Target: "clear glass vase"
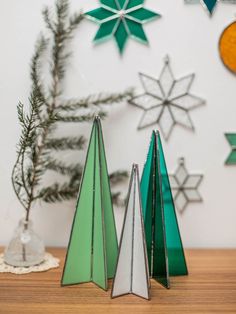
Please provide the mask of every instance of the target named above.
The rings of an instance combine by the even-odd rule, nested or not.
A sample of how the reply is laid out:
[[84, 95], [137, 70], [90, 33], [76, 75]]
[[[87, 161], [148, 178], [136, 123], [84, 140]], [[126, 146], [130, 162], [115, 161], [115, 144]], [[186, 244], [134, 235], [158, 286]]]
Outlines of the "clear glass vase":
[[33, 231], [32, 226], [32, 221], [25, 221], [23, 218], [19, 223], [19, 224], [14, 233], [13, 237], [10, 242], [5, 251], [4, 256], [4, 261], [8, 264], [13, 266], [24, 267], [32, 266], [40, 264], [44, 259], [45, 253], [45, 249], [44, 244], [41, 238]]

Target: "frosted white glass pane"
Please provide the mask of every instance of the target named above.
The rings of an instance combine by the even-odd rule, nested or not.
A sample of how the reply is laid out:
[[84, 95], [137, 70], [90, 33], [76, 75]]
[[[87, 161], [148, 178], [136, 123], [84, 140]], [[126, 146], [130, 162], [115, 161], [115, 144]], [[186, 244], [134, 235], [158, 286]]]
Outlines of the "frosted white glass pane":
[[142, 82], [144, 88], [147, 93], [155, 96], [161, 99], [163, 98], [163, 93], [160, 87], [158, 80], [152, 78], [144, 74], [140, 73], [141, 82]]
[[175, 81], [171, 92], [170, 97], [171, 99], [183, 96], [184, 95], [188, 92], [194, 77], [194, 75], [189, 75], [187, 76], [182, 78]]
[[134, 180], [132, 183], [130, 191], [130, 195], [128, 203], [127, 210], [124, 223], [123, 232], [120, 244], [120, 251], [118, 259], [118, 263], [113, 285], [113, 290], [112, 295], [113, 297], [128, 293], [130, 292], [131, 284], [131, 266], [132, 244], [133, 215], [134, 195]]
[[135, 179], [135, 188], [136, 186], [135, 192], [134, 225], [134, 241], [133, 246], [134, 244], [133, 251], [133, 274], [132, 291], [133, 293], [148, 299], [149, 295], [148, 294], [148, 282], [147, 263], [144, 245], [144, 235], [143, 228], [142, 215], [140, 206], [139, 189], [139, 185], [137, 177]]

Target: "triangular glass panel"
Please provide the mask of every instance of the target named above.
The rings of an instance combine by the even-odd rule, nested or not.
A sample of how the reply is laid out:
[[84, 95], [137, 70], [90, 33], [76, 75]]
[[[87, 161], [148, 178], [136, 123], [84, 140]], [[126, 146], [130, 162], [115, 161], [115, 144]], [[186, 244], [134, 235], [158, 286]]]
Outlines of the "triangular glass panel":
[[113, 283], [112, 292], [112, 298], [127, 294], [133, 294], [149, 300], [149, 292], [150, 286], [148, 264], [146, 245], [144, 228], [140, 195], [140, 189], [138, 167], [137, 165], [133, 165], [129, 188], [127, 205], [125, 215], [121, 237], [116, 272]]
[[216, 5], [218, 0], [202, 0], [210, 14], [212, 14], [214, 9]]
[[143, 209], [145, 230], [147, 246], [150, 276], [167, 288], [169, 288], [169, 275], [187, 275], [187, 268], [181, 239], [172, 195], [163, 151], [159, 132], [153, 132], [147, 158], [142, 175], [141, 186], [142, 205]]
[[118, 254], [118, 247], [111, 196], [104, 145], [100, 120], [97, 116], [94, 121], [82, 179], [74, 218], [65, 263], [61, 283], [63, 285], [69, 285], [92, 281], [104, 290], [108, 290], [108, 278], [113, 278]]
[[226, 162], [224, 163], [227, 165], [236, 165], [236, 133], [226, 133], [225, 135], [227, 140], [229, 143], [231, 147], [231, 152], [227, 158]]

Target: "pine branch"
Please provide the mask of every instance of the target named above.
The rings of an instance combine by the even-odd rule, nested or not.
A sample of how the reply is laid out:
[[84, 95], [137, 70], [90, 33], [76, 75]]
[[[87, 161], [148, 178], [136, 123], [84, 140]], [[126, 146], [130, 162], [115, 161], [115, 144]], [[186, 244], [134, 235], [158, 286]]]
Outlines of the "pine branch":
[[[43, 16], [46, 27], [49, 32], [49, 36], [41, 35], [37, 41], [35, 46], [35, 50], [30, 64], [31, 68], [30, 74], [32, 83], [29, 101], [29, 111], [26, 113], [23, 106], [20, 102], [17, 107], [19, 122], [21, 126], [21, 133], [19, 142], [17, 148], [17, 156], [12, 173], [12, 184], [17, 197], [22, 205], [26, 210], [26, 220], [28, 220], [32, 204], [37, 200], [41, 199], [47, 202], [60, 201], [66, 199], [74, 198], [77, 194], [82, 174], [82, 168], [80, 164], [67, 165], [61, 161], [55, 160], [51, 155], [52, 151], [57, 151], [83, 149], [85, 141], [84, 136], [74, 137], [53, 138], [54, 132], [58, 126], [59, 122], [67, 123], [72, 122], [84, 122], [93, 120], [95, 114], [100, 114], [101, 118], [107, 115], [102, 106], [104, 105], [123, 101], [132, 96], [132, 92], [129, 90], [119, 94], [102, 94], [89, 96], [80, 100], [73, 100], [65, 102], [61, 102], [62, 89], [62, 85], [66, 68], [66, 64], [67, 60], [71, 54], [68, 50], [68, 43], [73, 38], [73, 34], [83, 17], [82, 13], [77, 13], [71, 16], [69, 14], [69, 0], [56, 0], [55, 9], [55, 14], [51, 13], [47, 6], [43, 11]], [[43, 175], [49, 170], [54, 171], [60, 174], [68, 177], [68, 183], [60, 185], [56, 183], [50, 187], [45, 188], [41, 188]], [[51, 76], [49, 87], [43, 84], [41, 76], [41, 72], [43, 67], [43, 56], [46, 52], [50, 54], [49, 73]], [[112, 177], [113, 184], [121, 182], [123, 174], [120, 172], [115, 180], [115, 173]], [[78, 109], [86, 109], [82, 111], [73, 112]]]
[[[25, 158], [28, 153], [32, 158], [34, 155], [34, 151], [35, 143], [37, 136], [37, 131], [40, 127], [38, 120], [38, 113], [42, 105], [41, 100], [37, 98], [37, 93], [34, 88], [29, 100], [30, 102], [30, 110], [27, 115], [24, 111], [24, 107], [22, 103], [19, 103], [17, 107], [18, 117], [20, 124], [22, 129], [18, 146], [17, 151], [17, 157], [14, 167], [13, 165], [12, 177], [11, 177], [14, 190], [19, 200], [26, 210], [29, 203], [30, 193], [30, 183], [25, 173], [30, 166], [31, 165], [25, 165]], [[31, 159], [31, 163], [34, 161]]]
[[77, 138], [73, 137], [54, 138], [52, 138], [47, 140], [46, 144], [45, 142], [45, 147], [48, 149], [57, 150], [55, 151], [66, 150], [82, 150], [86, 141], [84, 137], [82, 136], [81, 136]]
[[47, 48], [48, 44], [48, 42], [42, 34], [41, 34], [37, 41], [36, 42], [35, 47], [35, 51], [31, 60], [31, 71], [30, 76], [31, 74], [31, 79], [35, 86], [38, 86], [40, 83], [39, 73], [38, 73], [40, 65], [40, 60], [43, 54]]
[[121, 193], [119, 192], [115, 192], [117, 193], [112, 193], [112, 201], [114, 205], [122, 207], [125, 206], [125, 200], [121, 197]]
[[[37, 96], [41, 101], [42, 103], [47, 104], [47, 102], [41, 81], [40, 77], [40, 73], [41, 59], [48, 46], [48, 42], [42, 34], [41, 34], [37, 41], [36, 40], [35, 50], [34, 54], [31, 60], [31, 74], [30, 72], [33, 87], [32, 87], [37, 95]], [[40, 111], [39, 113], [39, 119], [40, 117]]]
[[43, 189], [42, 189], [38, 197], [39, 198], [43, 200], [44, 202], [49, 203], [61, 202], [62, 201], [74, 199], [76, 198], [78, 192], [78, 188], [75, 188], [71, 187], [66, 183], [62, 185], [56, 183], [51, 186]]
[[108, 105], [125, 101], [131, 97], [132, 97], [133, 93], [133, 89], [128, 89], [122, 93], [115, 93], [105, 94], [91, 95], [85, 98], [78, 100], [73, 100], [65, 101], [62, 105], [57, 108], [64, 111], [74, 111], [83, 108], [89, 108], [93, 106]]
[[58, 30], [64, 30], [64, 26], [67, 21], [67, 18], [69, 14], [69, 1], [65, 0], [59, 0], [56, 2], [55, 9], [56, 7], [57, 24]]
[[103, 111], [98, 112], [91, 114], [89, 113], [85, 115], [73, 116], [64, 116], [58, 115], [57, 117], [57, 121], [62, 122], [70, 122], [75, 123], [88, 122], [93, 120], [96, 115], [100, 115], [98, 116], [102, 119], [107, 116], [107, 113]]
[[126, 171], [116, 171], [112, 173], [109, 176], [110, 181], [111, 185], [114, 185], [122, 183], [126, 181], [129, 176], [129, 173]]
[[75, 13], [74, 15], [70, 17], [69, 24], [69, 26], [67, 32], [71, 33], [76, 29], [80, 22], [84, 19], [84, 14], [83, 16], [82, 12], [78, 12], [80, 13]]
[[56, 32], [56, 28], [51, 15], [48, 7], [45, 7], [42, 11], [42, 16], [43, 14], [44, 21], [48, 29], [54, 34]]
[[73, 176], [75, 175], [80, 177], [82, 173], [82, 168], [80, 164], [76, 164], [68, 165], [60, 161], [54, 159], [50, 159], [46, 165], [46, 169], [54, 171], [63, 175]]

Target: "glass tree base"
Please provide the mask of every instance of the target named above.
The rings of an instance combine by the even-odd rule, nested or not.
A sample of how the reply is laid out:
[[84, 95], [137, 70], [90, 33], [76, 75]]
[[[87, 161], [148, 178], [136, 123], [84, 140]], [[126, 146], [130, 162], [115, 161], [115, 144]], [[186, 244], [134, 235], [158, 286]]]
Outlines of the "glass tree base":
[[44, 244], [41, 238], [33, 231], [32, 226], [32, 222], [30, 221], [20, 220], [19, 224], [14, 234], [12, 239], [6, 249], [4, 255], [4, 262], [10, 265], [18, 267], [26, 267], [40, 264], [44, 259], [45, 253], [45, 249]]

